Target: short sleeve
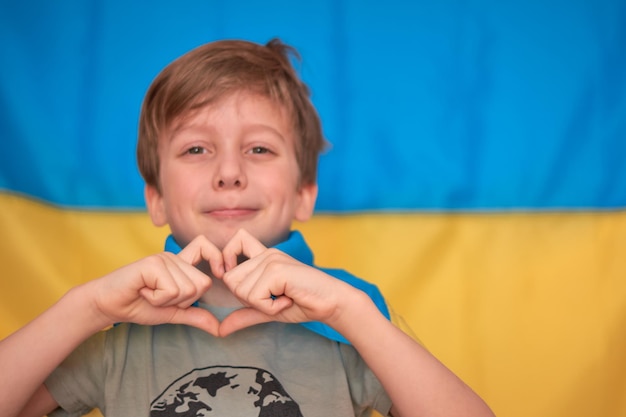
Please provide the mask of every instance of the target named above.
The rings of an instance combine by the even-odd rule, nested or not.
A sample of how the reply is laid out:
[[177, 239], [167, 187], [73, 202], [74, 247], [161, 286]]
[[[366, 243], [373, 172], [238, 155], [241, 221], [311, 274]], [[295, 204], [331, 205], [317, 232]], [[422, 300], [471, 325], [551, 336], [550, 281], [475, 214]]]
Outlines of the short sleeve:
[[355, 416], [369, 416], [372, 409], [385, 416], [389, 415], [390, 410], [392, 405], [391, 400], [379, 381], [355, 349], [351, 345], [340, 344], [342, 358], [344, 362], [354, 408]]
[[61, 408], [52, 413], [48, 417], [67, 417], [82, 416], [101, 404], [104, 391], [105, 372], [104, 359], [104, 346], [106, 342], [106, 332], [102, 331], [95, 334], [84, 342], [57, 367], [44, 383], [52, 396]]

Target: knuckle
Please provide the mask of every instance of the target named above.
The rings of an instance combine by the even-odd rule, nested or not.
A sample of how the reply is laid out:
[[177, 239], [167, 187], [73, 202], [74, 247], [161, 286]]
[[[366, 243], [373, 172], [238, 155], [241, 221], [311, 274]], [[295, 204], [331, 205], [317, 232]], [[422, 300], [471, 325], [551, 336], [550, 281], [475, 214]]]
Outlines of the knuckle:
[[199, 289], [201, 293], [208, 291], [212, 284], [211, 280], [208, 277], [202, 281], [199, 286]]
[[192, 239], [191, 243], [200, 243], [200, 244], [209, 242], [205, 235], [201, 234], [198, 235]]
[[145, 260], [145, 261], [149, 268], [160, 269], [165, 268], [168, 261], [168, 257], [169, 253], [163, 252], [164, 253], [160, 253], [148, 256]]
[[231, 271], [228, 271], [224, 273], [221, 279], [222, 279], [222, 281], [228, 285], [229, 285], [232, 283], [233, 279], [232, 277], [233, 275]]
[[274, 270], [284, 263], [284, 253], [274, 248], [272, 248], [267, 250], [266, 264], [266, 268], [270, 270]]
[[238, 287], [233, 290], [233, 292], [236, 297], [242, 300], [249, 301], [249, 299], [248, 295], [246, 291], [240, 287]]
[[236, 234], [240, 237], [244, 237], [249, 236], [249, 235], [246, 229], [242, 228], [239, 228]]

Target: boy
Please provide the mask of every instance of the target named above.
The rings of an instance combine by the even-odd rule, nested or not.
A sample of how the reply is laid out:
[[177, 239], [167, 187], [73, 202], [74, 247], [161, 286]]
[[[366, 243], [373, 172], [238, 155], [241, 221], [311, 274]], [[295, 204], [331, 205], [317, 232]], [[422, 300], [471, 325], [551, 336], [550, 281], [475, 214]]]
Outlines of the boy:
[[[165, 250], [70, 290], [57, 304], [0, 344], [1, 410], [8, 416], [80, 415], [98, 406], [106, 416], [196, 416], [221, 415], [244, 416], [365, 416], [373, 409], [392, 416], [493, 415], [481, 399], [430, 354], [388, 320], [385, 302], [374, 287], [341, 271], [322, 270], [312, 266], [312, 255], [299, 233], [290, 231], [292, 222], [310, 219], [317, 195], [316, 164], [324, 143], [317, 115], [309, 100], [307, 88], [298, 78], [288, 59], [292, 49], [275, 39], [264, 46], [242, 41], [222, 41], [201, 46], [173, 62], [156, 78], [146, 95], [139, 126], [138, 163], [146, 183], [145, 196], [149, 215], [155, 225], [171, 227]], [[122, 323], [105, 332], [100, 330], [116, 323]]]

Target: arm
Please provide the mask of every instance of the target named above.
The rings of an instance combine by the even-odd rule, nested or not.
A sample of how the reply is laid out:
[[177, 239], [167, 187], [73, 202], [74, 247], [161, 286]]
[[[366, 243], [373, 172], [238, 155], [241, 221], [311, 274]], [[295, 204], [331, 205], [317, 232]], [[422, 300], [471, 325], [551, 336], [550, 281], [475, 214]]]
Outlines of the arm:
[[[151, 256], [119, 269], [103, 277], [73, 288], [55, 304], [27, 325], [0, 342], [0, 367], [2, 374], [0, 381], [0, 408], [5, 416], [16, 416], [21, 410], [26, 415], [35, 415], [51, 411], [56, 405], [42, 384], [47, 377], [79, 344], [93, 334], [117, 322], [131, 322], [143, 324], [178, 323], [195, 326], [213, 334], [217, 334], [218, 322], [207, 310], [188, 307], [210, 287], [211, 279], [193, 266], [202, 259], [208, 259], [217, 276], [223, 270], [221, 253], [205, 239], [195, 239], [178, 255], [163, 253]], [[28, 402], [30, 409], [23, 409]]]
[[[488, 406], [464, 383], [418, 343], [395, 326], [381, 314], [366, 294], [343, 282], [301, 263], [274, 249], [267, 249], [245, 232], [241, 232], [224, 248], [224, 258], [227, 271], [224, 275], [224, 282], [247, 308], [235, 311], [223, 321], [220, 327], [220, 335], [225, 335], [254, 324], [274, 320], [288, 322], [321, 321], [343, 334], [353, 345], [380, 381], [390, 396], [393, 404], [392, 414], [397, 417], [418, 416], [494, 416]], [[237, 266], [236, 259], [240, 253], [251, 259]]]
[[393, 404], [392, 416], [494, 416], [488, 406], [462, 381], [424, 348], [382, 316], [366, 295], [356, 293], [351, 296], [346, 294], [342, 310], [337, 316], [337, 320], [329, 324], [344, 335], [354, 346], [381, 382], [390, 396]]
[[[81, 296], [84, 290], [78, 287], [69, 292], [49, 309], [26, 326], [0, 342], [0, 367], [4, 376], [0, 379], [0, 392], [4, 393], [0, 398], [0, 408], [10, 416], [16, 415], [29, 402], [30, 411], [24, 410], [24, 415], [42, 415], [56, 408], [56, 404], [45, 401], [41, 409], [39, 404], [43, 388], [43, 381], [66, 356], [85, 338], [101, 329], [98, 324], [99, 320], [89, 314], [76, 314], [77, 311], [90, 312], [87, 298]], [[29, 401], [33, 396], [33, 402]]]

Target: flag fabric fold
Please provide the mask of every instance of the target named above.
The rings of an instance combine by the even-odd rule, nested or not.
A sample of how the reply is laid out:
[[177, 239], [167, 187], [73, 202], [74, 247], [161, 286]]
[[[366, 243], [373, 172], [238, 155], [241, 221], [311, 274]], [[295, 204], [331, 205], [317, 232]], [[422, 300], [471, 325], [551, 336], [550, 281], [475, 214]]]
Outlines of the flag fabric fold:
[[297, 66], [320, 113], [329, 147], [320, 159], [318, 200], [312, 221], [296, 225], [311, 246], [319, 267], [344, 269], [377, 285], [424, 345], [465, 380], [491, 405], [497, 415], [526, 416], [626, 415], [626, 332], [626, 174], [626, 5], [611, 0], [509, 4], [477, 1], [363, 3], [344, 0], [274, 6], [245, 0], [231, 4], [191, 0], [185, 6], [147, 3], [79, 2], [0, 5], [0, 32], [3, 60], [0, 71], [0, 225], [0, 257], [4, 270], [0, 285], [0, 338], [8, 335], [57, 300], [67, 289], [161, 249], [169, 230], [152, 226], [144, 208], [143, 182], [134, 163], [138, 114], [144, 94], [155, 75], [172, 59], [205, 42], [229, 37], [264, 42], [276, 36], [297, 48], [303, 59]]

